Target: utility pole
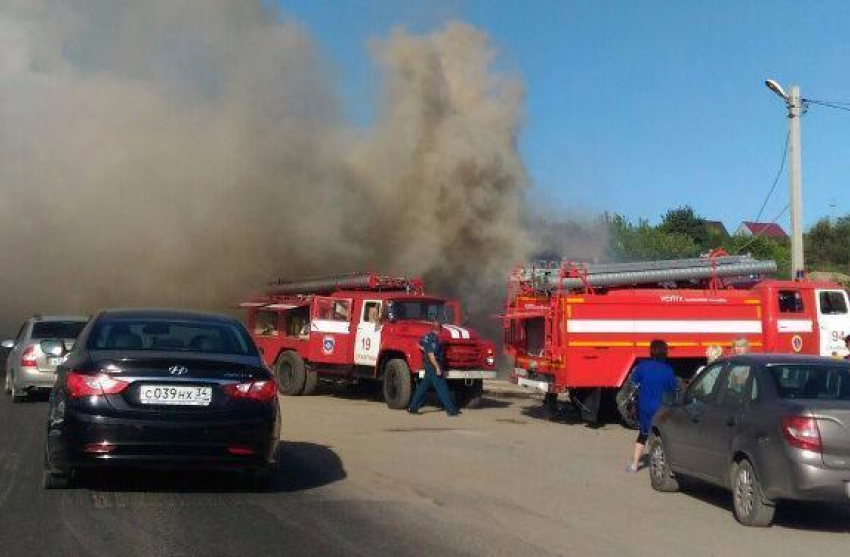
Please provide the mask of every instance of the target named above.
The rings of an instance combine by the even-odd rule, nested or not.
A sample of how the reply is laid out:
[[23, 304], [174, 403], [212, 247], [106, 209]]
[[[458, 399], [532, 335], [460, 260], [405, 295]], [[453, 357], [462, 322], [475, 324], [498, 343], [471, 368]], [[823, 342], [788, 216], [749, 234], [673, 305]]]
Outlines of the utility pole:
[[789, 152], [790, 157], [789, 168], [789, 177], [791, 193], [791, 268], [792, 278], [801, 278], [804, 271], [803, 223], [802, 210], [802, 182], [801, 159], [801, 128], [802, 102], [799, 86], [793, 85], [787, 100], [788, 113], [790, 129]]
[[790, 93], [786, 94], [782, 87], [775, 80], [766, 80], [765, 85], [784, 100], [788, 109], [789, 127], [789, 149], [790, 161], [789, 166], [791, 225], [791, 279], [802, 278], [804, 270], [802, 199], [801, 142], [801, 118], [803, 111], [803, 100], [800, 94], [800, 88], [796, 84], [791, 87]]

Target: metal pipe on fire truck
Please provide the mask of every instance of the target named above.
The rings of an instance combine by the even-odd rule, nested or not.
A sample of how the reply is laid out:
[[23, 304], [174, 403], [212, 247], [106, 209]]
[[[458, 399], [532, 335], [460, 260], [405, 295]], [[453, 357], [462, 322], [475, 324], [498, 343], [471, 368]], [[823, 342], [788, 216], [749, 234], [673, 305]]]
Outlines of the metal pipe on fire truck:
[[803, 245], [801, 151], [801, 119], [803, 103], [799, 86], [793, 85], [788, 93], [774, 80], [770, 79], [765, 81], [766, 86], [784, 100], [788, 109], [789, 129], [789, 173], [791, 208], [791, 279], [801, 278], [804, 270], [804, 250]]

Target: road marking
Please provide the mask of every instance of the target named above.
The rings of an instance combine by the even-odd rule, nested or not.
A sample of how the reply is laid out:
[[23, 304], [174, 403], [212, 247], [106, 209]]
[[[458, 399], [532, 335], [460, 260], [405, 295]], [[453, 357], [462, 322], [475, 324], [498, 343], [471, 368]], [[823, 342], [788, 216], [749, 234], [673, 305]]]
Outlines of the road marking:
[[15, 483], [20, 462], [20, 458], [18, 453], [9, 453], [3, 464], [2, 471], [2, 476], [0, 476], [0, 506], [2, 506], [8, 497]]

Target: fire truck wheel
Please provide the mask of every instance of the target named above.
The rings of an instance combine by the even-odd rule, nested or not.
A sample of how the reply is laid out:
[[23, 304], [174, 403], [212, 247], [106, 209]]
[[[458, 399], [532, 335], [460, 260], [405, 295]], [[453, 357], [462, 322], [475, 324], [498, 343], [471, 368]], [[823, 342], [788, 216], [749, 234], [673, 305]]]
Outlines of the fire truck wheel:
[[475, 380], [469, 385], [462, 383], [456, 387], [455, 394], [457, 405], [462, 408], [476, 409], [481, 406], [483, 398], [483, 380]]
[[384, 367], [383, 388], [384, 399], [388, 407], [392, 409], [406, 409], [410, 402], [413, 383], [412, 378], [408, 364], [403, 359], [390, 359]]
[[637, 404], [637, 388], [632, 382], [627, 380], [617, 392], [616, 397], [616, 406], [624, 425], [631, 429], [637, 429], [639, 426]]
[[302, 393], [304, 395], [313, 395], [318, 385], [318, 381], [319, 377], [317, 372], [309, 369], [307, 369], [305, 373], [306, 374], [304, 387]]
[[304, 391], [306, 379], [306, 371], [303, 359], [296, 352], [290, 351], [286, 351], [279, 358], [275, 369], [279, 392], [285, 395], [300, 395]]

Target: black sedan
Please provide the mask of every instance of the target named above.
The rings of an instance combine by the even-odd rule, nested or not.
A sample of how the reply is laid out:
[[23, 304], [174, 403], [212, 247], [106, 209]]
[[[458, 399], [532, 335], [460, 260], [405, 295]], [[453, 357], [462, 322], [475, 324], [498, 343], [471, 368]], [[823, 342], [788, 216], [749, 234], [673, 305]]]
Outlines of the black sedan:
[[[268, 480], [276, 454], [279, 422], [277, 390], [272, 373], [268, 370], [244, 327], [233, 318], [187, 311], [145, 309], [102, 311], [89, 322], [63, 365], [59, 366], [50, 401], [43, 481], [46, 489], [69, 487], [80, 469], [106, 467], [229, 469], [242, 471], [261, 485]], [[63, 349], [45, 340], [43, 349], [54, 354]]]
[[747, 526], [767, 526], [772, 522], [777, 504], [784, 500], [798, 500], [850, 502], [850, 362], [807, 356], [756, 354], [738, 356], [710, 365], [699, 374], [674, 404], [663, 407], [655, 417], [649, 447], [651, 483], [657, 491], [675, 491], [682, 476], [697, 478], [732, 490], [734, 517]]

